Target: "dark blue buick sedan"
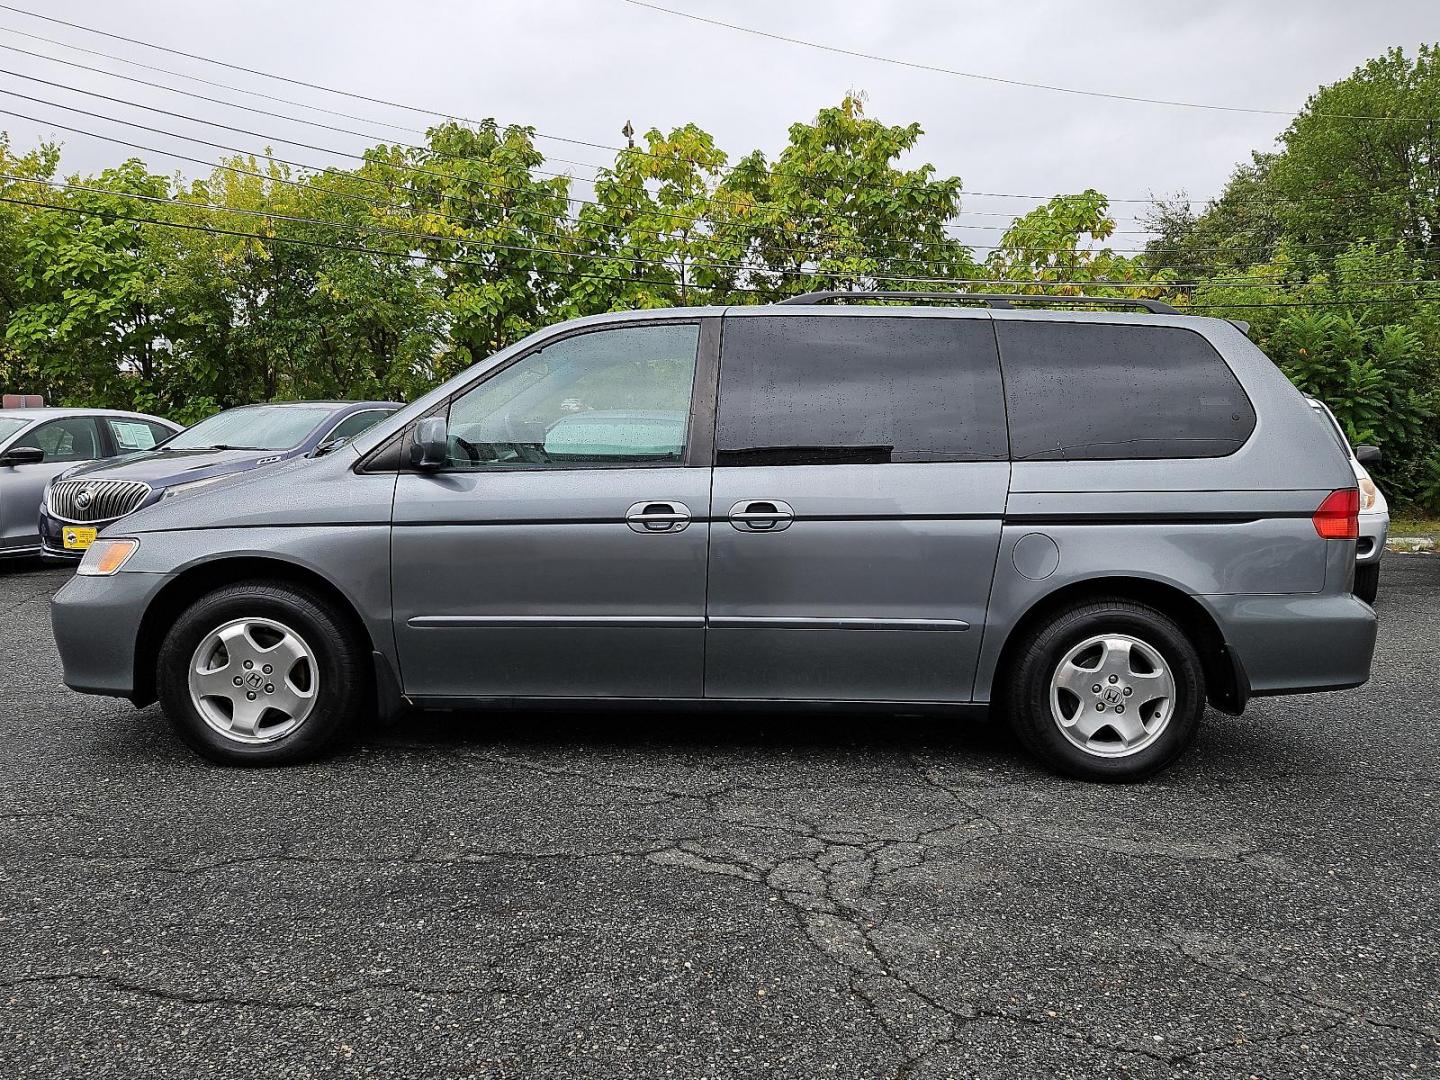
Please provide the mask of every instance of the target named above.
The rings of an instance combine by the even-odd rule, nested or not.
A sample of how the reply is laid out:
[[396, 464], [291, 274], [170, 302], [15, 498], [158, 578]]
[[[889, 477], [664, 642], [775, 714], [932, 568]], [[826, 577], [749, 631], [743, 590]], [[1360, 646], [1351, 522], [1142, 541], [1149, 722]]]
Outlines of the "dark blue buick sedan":
[[39, 530], [45, 557], [78, 560], [104, 527], [139, 508], [201, 489], [238, 474], [282, 460], [327, 453], [403, 406], [395, 402], [331, 402], [272, 403], [230, 409], [211, 417], [151, 449], [63, 472], [46, 487], [40, 509]]

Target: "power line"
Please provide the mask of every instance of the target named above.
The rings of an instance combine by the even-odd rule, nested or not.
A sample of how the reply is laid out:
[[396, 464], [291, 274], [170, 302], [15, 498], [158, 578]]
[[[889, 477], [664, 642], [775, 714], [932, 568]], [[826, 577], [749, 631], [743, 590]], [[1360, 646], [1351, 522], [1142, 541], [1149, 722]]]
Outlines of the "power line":
[[[645, 0], [623, 0], [631, 5], [750, 35], [835, 54], [919, 70], [992, 83], [1071, 95], [1220, 112], [1294, 117], [1299, 115], [1292, 111], [1253, 107], [1219, 105], [1140, 96], [1047, 84], [960, 70], [815, 42], [733, 23], [667, 7]], [[1339, 114], [1313, 114], [1328, 119], [1377, 121], [1432, 122], [1440, 117], [1392, 117]]]
[[[265, 133], [109, 95], [96, 91], [67, 86], [57, 81], [0, 68], [2, 74], [161, 115], [254, 138], [266, 143], [274, 142], [357, 161], [367, 161], [366, 155], [355, 152]], [[411, 165], [392, 163], [392, 167], [418, 175], [433, 177], [454, 183], [477, 183], [473, 179]], [[131, 126], [144, 127], [130, 122], [7, 90], [0, 91], [13, 96]], [[982, 231], [1007, 232], [1009, 226], [955, 225], [950, 227]], [[534, 175], [558, 179], [572, 180], [570, 176], [536, 168], [528, 170]], [[665, 214], [672, 219], [693, 227], [701, 218], [685, 218], [681, 215]], [[1114, 230], [1115, 234], [1152, 236], [1151, 230]], [[600, 205], [595, 201], [566, 196], [566, 201], [574, 205]], [[620, 183], [620, 189], [649, 195], [648, 190]], [[713, 205], [713, 199], [708, 198], [696, 200], [705, 205]], [[412, 146], [412, 149], [435, 153], [426, 147]], [[437, 155], [467, 161], [471, 159], [442, 154]], [[503, 189], [516, 190], [508, 185], [498, 184]], [[833, 239], [850, 239], [830, 234]], [[726, 224], [736, 224], [733, 219]]]
[[[1287, 301], [1231, 303], [1187, 304], [1183, 310], [1209, 310], [1213, 311], [1239, 309], [1286, 308], [1319, 308], [1421, 303], [1435, 301], [1440, 301], [1440, 293], [1407, 297], [1385, 298], [1360, 298], [1344, 300], [1316, 301]], [[1435, 281], [1426, 281], [1422, 284], [1435, 285]]]
[[[214, 163], [185, 154], [141, 144], [54, 121], [44, 120], [11, 109], [0, 109], [0, 114], [13, 116], [151, 153], [159, 154], [241, 175], [249, 175], [302, 189], [308, 187], [306, 183], [221, 163]], [[105, 121], [175, 138], [243, 156], [251, 153], [241, 148], [109, 116], [0, 88], [0, 94], [51, 106]], [[320, 176], [347, 177], [387, 191], [391, 188], [386, 182], [352, 171], [332, 171], [267, 152], [263, 156], [268, 160]], [[683, 222], [687, 227], [699, 223], [712, 224], [719, 228], [744, 229], [766, 233], [773, 231], [733, 220], [700, 217], [687, 218], [656, 210], [655, 216]], [[534, 207], [536, 196], [521, 200], [515, 208], [467, 193], [466, 205], [493, 207], [503, 212], [524, 212], [525, 207]], [[324, 188], [325, 192], [342, 198], [357, 199], [377, 208], [413, 214], [415, 208]], [[820, 260], [834, 255], [822, 251], [779, 246], [776, 251], [806, 260]], [[905, 255], [884, 255], [869, 251], [856, 254], [883, 264], [904, 261]], [[472, 219], [430, 208], [426, 213], [473, 227]], [[588, 207], [602, 204], [552, 193], [551, 197], [560, 202]], [[625, 225], [590, 220], [590, 224], [617, 235], [623, 233]], [[912, 241], [888, 241], [897, 245], [905, 244], [925, 250], [941, 245], [921, 239]], [[656, 252], [673, 257], [674, 253], [642, 244], [633, 246], [635, 251]], [[563, 240], [568, 236], [530, 225], [537, 234]], [[476, 184], [476, 180], [419, 170], [426, 175], [437, 175], [463, 183]], [[385, 166], [410, 171], [416, 170], [387, 161]], [[517, 190], [507, 185], [495, 185], [505, 190]], [[959, 249], [967, 248], [956, 239], [955, 243]], [[819, 238], [828, 238], [831, 234], [820, 233]]]
[[[161, 114], [170, 117], [249, 136], [266, 143], [276, 142], [362, 162], [371, 160], [362, 154], [267, 134], [142, 104], [130, 102], [97, 92], [70, 88], [54, 81], [21, 74], [21, 78]], [[248, 151], [183, 134], [0, 88], [0, 93], [114, 123], [242, 154]], [[390, 167], [413, 175], [430, 177], [452, 184], [489, 187], [520, 193], [523, 205], [533, 205], [538, 195], [523, 191], [503, 182], [492, 182], [392, 161], [385, 163]], [[774, 232], [751, 222], [705, 214], [691, 218], [662, 210], [657, 207], [648, 213], [679, 223], [687, 229], [701, 223], [753, 231]], [[580, 207], [604, 205], [596, 201], [551, 192], [547, 197]], [[817, 230], [816, 238], [849, 242], [853, 238]], [[527, 169], [527, 173], [570, 181], [570, 177], [537, 169]], [[963, 227], [982, 231], [1005, 232], [1009, 227], [976, 225]], [[274, 160], [300, 168], [316, 168], [268, 154]], [[696, 201], [707, 207], [714, 206], [713, 197]], [[0, 74], [17, 75], [6, 69], [0, 68]], [[622, 184], [622, 190], [640, 191]]]
[[[484, 122], [452, 113], [369, 96], [256, 69], [126, 36], [0, 3], [1, 9], [110, 39], [256, 76], [352, 99], [395, 108], [415, 114], [448, 121], [479, 125]], [[143, 63], [127, 58], [20, 31], [11, 31], [34, 39], [143, 68], [256, 97], [312, 110], [347, 119], [373, 123], [414, 134], [416, 130], [391, 123], [293, 100]], [[660, 157], [646, 150], [566, 137], [531, 129], [535, 138], [615, 152]], [[964, 193], [976, 197], [1010, 198], [1045, 202], [1056, 196], [1050, 195], [980, 191]], [[1147, 197], [1116, 197], [1109, 201], [1115, 203], [1149, 204], [1154, 200]], [[682, 158], [690, 164], [703, 164], [692, 159]]]
[[[6, 44], [0, 42], [0, 49], [37, 59], [176, 94], [193, 99], [275, 119], [431, 154], [448, 160], [469, 161], [474, 159], [445, 152], [428, 145], [399, 141], [389, 137], [215, 97], [174, 86]], [[613, 174], [613, 166], [549, 156], [547, 160]], [[1014, 218], [1009, 212], [960, 210], [957, 216]], [[423, 131], [355, 116], [360, 122], [395, 128], [413, 135], [426, 135]], [[956, 220], [943, 225], [948, 229], [979, 228]], [[602, 179], [598, 177], [575, 177], [583, 183], [594, 185]], [[29, 79], [35, 77], [8, 71], [2, 73]], [[186, 118], [202, 124], [208, 122], [185, 114]], [[246, 91], [220, 84], [213, 84], [241, 93]], [[302, 103], [288, 102], [302, 109], [311, 107]], [[1009, 195], [1013, 198], [1039, 198], [1035, 196]], [[631, 185], [621, 185], [626, 190], [640, 190]], [[89, 93], [74, 87], [62, 87], [82, 93]], [[149, 108], [127, 100], [125, 104]], [[121, 57], [109, 57], [122, 62], [130, 62]], [[0, 25], [0, 31], [16, 32]], [[36, 79], [53, 86], [63, 85]], [[541, 173], [541, 175], [558, 176], [562, 174]], [[113, 102], [120, 100], [106, 97]], [[1142, 230], [1147, 234], [1153, 230]]]

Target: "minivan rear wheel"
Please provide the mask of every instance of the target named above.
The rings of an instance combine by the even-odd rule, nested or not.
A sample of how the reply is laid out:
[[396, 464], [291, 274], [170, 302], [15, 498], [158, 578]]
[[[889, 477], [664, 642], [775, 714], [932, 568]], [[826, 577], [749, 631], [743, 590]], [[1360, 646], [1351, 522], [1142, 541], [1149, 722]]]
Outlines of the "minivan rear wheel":
[[1203, 670], [1198, 654], [1180, 626], [1164, 612], [1148, 605], [1116, 597], [1084, 602], [1062, 610], [1047, 623], [1030, 631], [1020, 645], [1004, 689], [1011, 724], [1021, 742], [1053, 769], [1085, 779], [1118, 782], [1142, 780], [1171, 765], [1193, 741], [1204, 709], [1205, 693]]
[[165, 713], [180, 738], [200, 755], [220, 763], [253, 765], [298, 763], [319, 756], [352, 723], [365, 704], [365, 654], [346, 620], [337, 616], [323, 598], [300, 587], [246, 581], [215, 590], [199, 599], [178, 618], [159, 648], [156, 688]]

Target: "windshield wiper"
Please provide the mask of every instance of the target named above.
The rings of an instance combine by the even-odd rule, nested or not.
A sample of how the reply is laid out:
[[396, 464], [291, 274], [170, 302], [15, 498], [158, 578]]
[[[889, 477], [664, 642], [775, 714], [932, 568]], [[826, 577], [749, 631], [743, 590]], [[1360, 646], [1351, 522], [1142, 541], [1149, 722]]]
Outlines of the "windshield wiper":
[[215, 444], [207, 446], [167, 447], [162, 449], [181, 451], [230, 451], [234, 450], [249, 451], [263, 451], [269, 449], [264, 447], [234, 445], [229, 444]]

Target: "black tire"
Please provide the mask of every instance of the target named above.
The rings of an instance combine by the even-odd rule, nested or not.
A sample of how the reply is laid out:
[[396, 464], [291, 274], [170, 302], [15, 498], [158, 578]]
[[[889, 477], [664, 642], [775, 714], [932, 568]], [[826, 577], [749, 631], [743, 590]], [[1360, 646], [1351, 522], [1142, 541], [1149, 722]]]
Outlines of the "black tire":
[[[177, 619], [161, 645], [157, 663], [157, 690], [162, 709], [179, 737], [195, 752], [215, 762], [236, 765], [281, 765], [310, 761], [332, 747], [346, 730], [362, 717], [369, 704], [371, 676], [369, 658], [356, 630], [323, 597], [295, 585], [248, 581], [222, 587], [200, 598]], [[198, 710], [189, 690], [190, 667], [203, 638], [237, 619], [261, 619], [276, 622], [294, 631], [312, 651], [318, 684], [310, 711], [294, 730], [262, 743], [242, 743], [215, 730]]]
[[1354, 586], [1354, 595], [1368, 604], [1373, 605], [1377, 597], [1380, 577], [1380, 563], [1376, 561], [1368, 564], [1357, 565]]
[[[1052, 770], [1083, 779], [1106, 782], [1141, 781], [1170, 766], [1192, 743], [1205, 707], [1204, 675], [1200, 657], [1180, 626], [1162, 611], [1145, 604], [1118, 598], [1100, 598], [1063, 609], [1045, 624], [1032, 629], [1018, 645], [1001, 690], [1009, 721], [1020, 742]], [[1065, 735], [1051, 711], [1051, 678], [1070, 651], [1096, 635], [1125, 634], [1154, 649], [1170, 668], [1175, 688], [1169, 719], [1152, 741], [1127, 756], [1105, 756], [1080, 748]], [[1078, 707], [1090, 708], [1087, 700]]]

